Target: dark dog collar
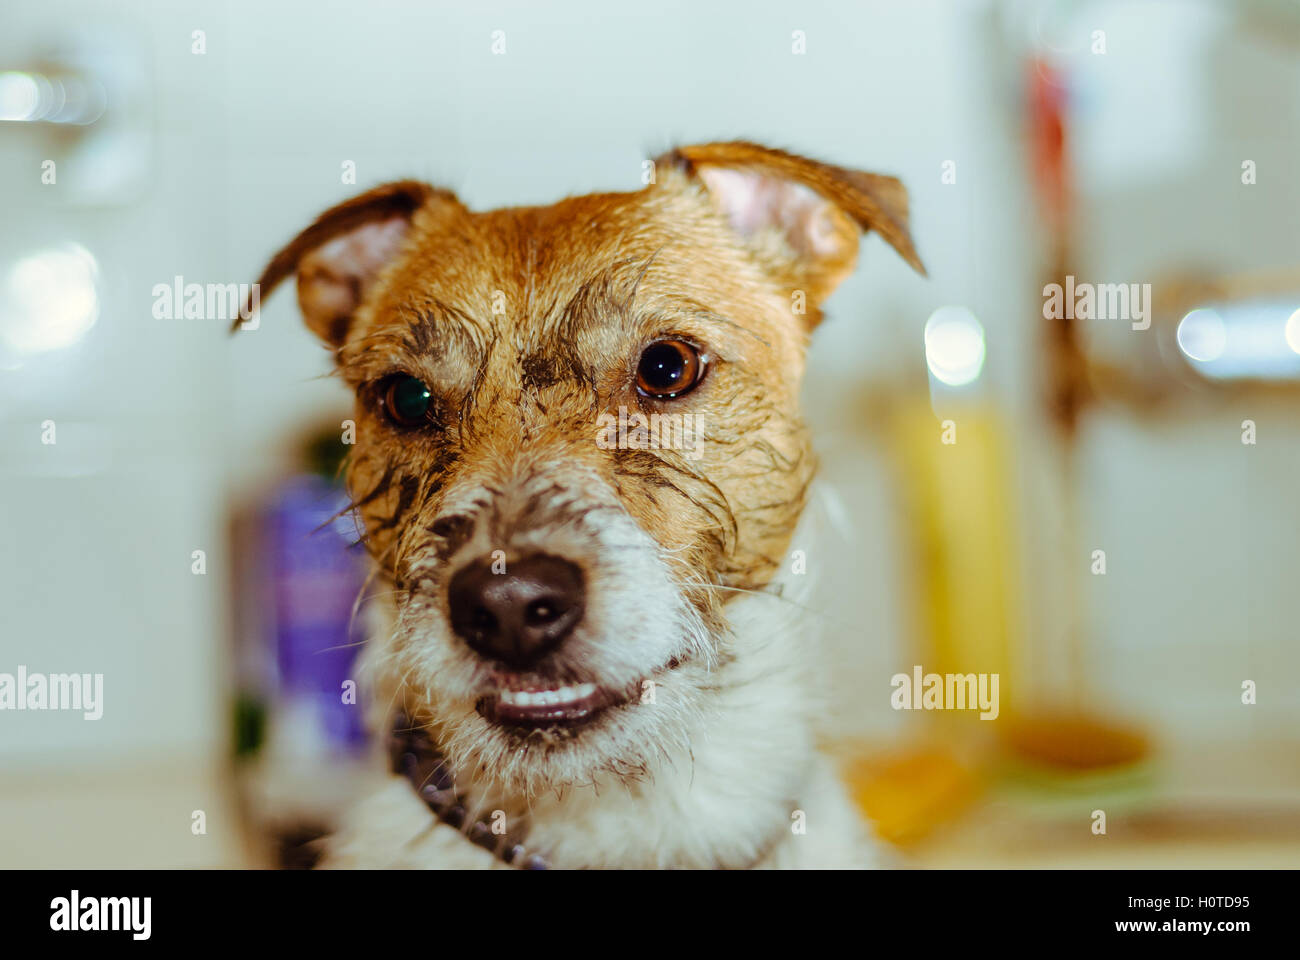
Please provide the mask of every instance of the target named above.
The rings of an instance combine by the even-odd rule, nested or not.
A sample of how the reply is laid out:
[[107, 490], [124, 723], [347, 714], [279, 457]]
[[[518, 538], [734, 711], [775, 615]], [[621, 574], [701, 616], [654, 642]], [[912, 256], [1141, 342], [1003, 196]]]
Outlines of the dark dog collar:
[[389, 739], [389, 754], [393, 773], [403, 775], [419, 797], [438, 820], [454, 828], [473, 844], [489, 851], [510, 866], [527, 870], [546, 870], [551, 866], [546, 858], [538, 854], [530, 854], [523, 843], [526, 833], [510, 830], [504, 835], [494, 834], [489, 824], [482, 820], [470, 821], [462, 796], [456, 792], [451, 771], [440, 751], [424, 729], [415, 725], [408, 716], [400, 712], [394, 720]]

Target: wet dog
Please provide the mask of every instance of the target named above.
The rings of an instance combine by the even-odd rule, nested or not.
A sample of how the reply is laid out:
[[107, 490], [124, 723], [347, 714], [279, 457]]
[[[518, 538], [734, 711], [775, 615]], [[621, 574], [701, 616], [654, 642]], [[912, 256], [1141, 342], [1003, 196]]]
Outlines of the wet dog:
[[390, 606], [361, 657], [379, 722], [393, 733], [393, 776], [332, 841], [326, 862], [334, 866], [803, 867], [871, 865], [861, 820], [814, 741], [816, 686], [827, 668], [800, 607], [788, 552], [811, 536], [814, 459], [797, 404], [806, 346], [824, 300], [856, 265], [862, 231], [875, 230], [916, 269], [922, 269], [907, 231], [907, 195], [900, 182], [737, 141], [680, 148], [648, 165], [642, 190], [575, 197], [547, 206], [472, 212], [447, 191], [409, 180], [378, 187], [327, 212], [275, 256], [258, 283], [262, 298], [294, 272], [305, 323], [333, 350], [338, 374], [356, 394], [356, 440], [347, 470], [348, 489]]

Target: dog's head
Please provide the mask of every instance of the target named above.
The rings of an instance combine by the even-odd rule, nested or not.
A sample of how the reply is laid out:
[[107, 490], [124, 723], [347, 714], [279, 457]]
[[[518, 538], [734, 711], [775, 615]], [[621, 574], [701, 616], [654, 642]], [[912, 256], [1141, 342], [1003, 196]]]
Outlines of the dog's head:
[[920, 270], [908, 233], [905, 190], [895, 179], [833, 167], [743, 142], [682, 148], [659, 159], [652, 182], [637, 192], [581, 196], [547, 206], [471, 212], [448, 192], [410, 181], [384, 185], [327, 212], [275, 257], [260, 281], [262, 297], [295, 270], [306, 324], [334, 350], [339, 374], [356, 393], [356, 438], [347, 477], [370, 553], [396, 592], [397, 628], [383, 643], [380, 670], [409, 713], [432, 727], [457, 769], [526, 789], [590, 780], [602, 770], [633, 777], [708, 709], [713, 667], [727, 658], [727, 605], [734, 596], [766, 586], [782, 561], [813, 473], [812, 453], [796, 408], [805, 347], [822, 301], [855, 266], [861, 231], [872, 228]]

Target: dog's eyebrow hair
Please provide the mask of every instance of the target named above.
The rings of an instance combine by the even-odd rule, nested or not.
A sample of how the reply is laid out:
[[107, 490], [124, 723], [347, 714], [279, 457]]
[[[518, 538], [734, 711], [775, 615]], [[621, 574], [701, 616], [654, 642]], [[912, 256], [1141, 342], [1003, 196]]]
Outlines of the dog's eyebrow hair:
[[474, 347], [474, 338], [471, 331], [481, 326], [470, 314], [458, 307], [430, 297], [409, 309], [416, 315], [407, 325], [408, 336], [403, 337], [403, 343], [410, 351], [418, 353], [429, 353], [434, 347], [458, 341], [460, 345]]
[[[622, 298], [616, 298], [613, 291], [619, 277], [629, 266], [641, 262], [633, 258], [621, 259], [588, 278], [562, 308], [561, 315], [564, 319], [566, 334], [570, 339], [585, 326], [599, 326], [606, 319], [593, 311], [585, 311], [579, 308], [597, 296], [607, 297], [612, 306], [629, 315], [633, 312], [634, 299], [639, 285], [663, 247], [661, 246], [644, 261], [632, 279], [630, 292]], [[748, 335], [770, 349], [771, 343], [755, 332], [723, 316], [695, 300], [687, 298], [677, 301], [691, 319], [727, 326]]]
[[688, 308], [690, 316], [694, 319], [728, 326], [752, 337], [770, 349], [771, 343], [753, 331], [725, 317], [697, 302], [692, 300], [687, 300], [682, 303]]
[[657, 257], [667, 244], [660, 245], [647, 259], [633, 282], [631, 289], [628, 295], [626, 305], [629, 310], [633, 307], [636, 295], [641, 282]]
[[600, 302], [617, 311], [627, 313], [627, 302], [615, 296], [614, 289], [620, 272], [635, 260], [628, 258], [616, 262], [600, 270], [580, 283], [577, 289], [556, 312], [557, 327], [562, 338], [571, 342], [585, 328], [600, 328], [608, 318], [599, 310], [587, 309], [593, 303]]
[[[693, 300], [683, 301], [691, 310], [697, 319], [708, 321], [730, 326], [750, 335], [769, 348], [771, 344], [756, 333], [722, 316]], [[629, 312], [633, 309], [637, 292], [642, 281], [659, 255], [667, 245], [666, 241], [653, 251], [638, 271], [624, 305]], [[621, 261], [610, 268], [611, 271], [623, 265], [628, 261]]]
[[473, 333], [480, 327], [470, 314], [459, 308], [432, 298], [427, 298], [398, 309], [397, 323], [389, 323], [344, 346], [338, 353], [340, 368], [363, 370], [378, 361], [387, 366], [395, 348], [399, 348], [415, 359], [430, 355], [450, 352], [454, 348], [459, 348], [472, 357], [483, 352]]

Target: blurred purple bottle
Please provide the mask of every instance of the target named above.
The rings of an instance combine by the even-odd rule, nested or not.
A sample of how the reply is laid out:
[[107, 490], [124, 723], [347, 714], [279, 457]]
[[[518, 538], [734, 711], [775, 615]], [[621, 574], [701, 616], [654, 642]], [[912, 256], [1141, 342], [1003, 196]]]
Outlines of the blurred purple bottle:
[[345, 492], [335, 478], [344, 448], [333, 430], [313, 436], [306, 453], [312, 469], [281, 480], [259, 501], [236, 513], [234, 524], [235, 722], [234, 751], [243, 810], [255, 861], [289, 867], [311, 866], [319, 850], [318, 838], [335, 827], [339, 815], [365, 783], [370, 753], [353, 667], [364, 636], [364, 615], [358, 604], [366, 573], [366, 558]]

